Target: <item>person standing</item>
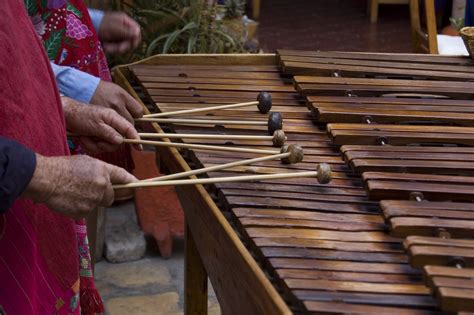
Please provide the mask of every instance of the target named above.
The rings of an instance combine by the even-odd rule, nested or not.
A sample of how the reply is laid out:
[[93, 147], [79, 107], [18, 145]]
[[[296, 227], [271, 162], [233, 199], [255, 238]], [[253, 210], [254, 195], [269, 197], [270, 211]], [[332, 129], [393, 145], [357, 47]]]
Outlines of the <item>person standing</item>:
[[[81, 285], [85, 269], [81, 268], [84, 245], [82, 237], [83, 221], [79, 219], [98, 206], [108, 206], [114, 199], [113, 184], [134, 182], [136, 178], [123, 169], [87, 156], [69, 156], [65, 130], [83, 135], [86, 150], [99, 147], [113, 150], [123, 143], [123, 138], [139, 138], [132, 124], [110, 109], [82, 105], [70, 99], [60, 99], [48, 58], [35, 32], [21, 0], [4, 0], [0, 8], [0, 87], [0, 210], [0, 309], [9, 314], [92, 314], [102, 312], [101, 303], [93, 304], [98, 296]], [[97, 138], [101, 146], [93, 145]]]

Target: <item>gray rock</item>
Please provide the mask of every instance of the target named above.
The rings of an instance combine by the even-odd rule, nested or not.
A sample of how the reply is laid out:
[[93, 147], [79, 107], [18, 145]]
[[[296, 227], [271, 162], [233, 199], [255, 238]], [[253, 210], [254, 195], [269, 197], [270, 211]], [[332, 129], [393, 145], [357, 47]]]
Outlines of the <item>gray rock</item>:
[[140, 259], [145, 256], [146, 248], [146, 241], [143, 233], [140, 229], [135, 220], [128, 219], [114, 224], [107, 224], [105, 236], [105, 258], [109, 261], [115, 263], [127, 262]]

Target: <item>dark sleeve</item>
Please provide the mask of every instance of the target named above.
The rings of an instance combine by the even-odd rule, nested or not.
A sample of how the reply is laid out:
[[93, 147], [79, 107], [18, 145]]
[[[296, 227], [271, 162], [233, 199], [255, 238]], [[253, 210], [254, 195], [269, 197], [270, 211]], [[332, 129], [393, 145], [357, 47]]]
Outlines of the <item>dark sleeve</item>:
[[0, 213], [5, 212], [22, 193], [32, 178], [36, 165], [36, 157], [35, 153], [24, 146], [15, 141], [9, 140], [3, 137], [0, 137]]
[[465, 26], [474, 26], [474, 7], [472, 3], [471, 4], [472, 0], [468, 0], [466, 3], [465, 14]]

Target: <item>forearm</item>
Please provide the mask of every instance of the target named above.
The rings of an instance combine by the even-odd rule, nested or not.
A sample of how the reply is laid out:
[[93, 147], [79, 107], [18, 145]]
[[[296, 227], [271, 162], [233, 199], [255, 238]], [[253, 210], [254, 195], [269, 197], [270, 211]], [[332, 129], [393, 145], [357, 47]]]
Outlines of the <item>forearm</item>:
[[99, 78], [89, 74], [73, 68], [65, 66], [60, 66], [55, 64], [51, 62], [51, 64], [60, 93], [64, 95], [84, 103], [90, 103], [93, 96], [100, 82]]
[[35, 153], [24, 146], [15, 141], [10, 140], [0, 136], [0, 213], [4, 212], [9, 209], [15, 200], [22, 194], [29, 183], [34, 173], [36, 166], [36, 158]]

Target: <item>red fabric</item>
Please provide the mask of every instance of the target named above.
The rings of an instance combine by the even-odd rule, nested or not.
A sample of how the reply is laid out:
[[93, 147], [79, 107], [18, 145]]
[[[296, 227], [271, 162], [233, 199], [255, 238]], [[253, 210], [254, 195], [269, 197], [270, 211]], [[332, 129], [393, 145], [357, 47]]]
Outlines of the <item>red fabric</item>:
[[[8, 314], [33, 314], [74, 313], [78, 311], [69, 300], [76, 294], [79, 275], [77, 244], [73, 220], [53, 212], [43, 205], [35, 205], [29, 200], [18, 200], [0, 219], [0, 303]], [[3, 0], [0, 9], [0, 84], [0, 135], [14, 139], [44, 156], [64, 156], [70, 154], [66, 142], [65, 126], [61, 104], [51, 69], [44, 51], [35, 33], [21, 0]]]
[[[111, 77], [106, 58], [95, 30], [83, 0], [36, 0], [36, 10], [31, 11], [30, 13], [37, 32], [41, 35], [50, 60], [52, 60], [59, 65], [70, 66], [100, 78], [105, 81], [111, 81]], [[131, 171], [134, 167], [129, 145], [123, 145], [117, 151], [110, 153], [102, 153], [93, 156], [107, 162], [121, 167]], [[57, 38], [57, 45], [55, 40]]]
[[[36, 8], [31, 9], [29, 13], [35, 26], [36, 30], [42, 37], [49, 59], [59, 65], [70, 66], [100, 78], [107, 81], [111, 81], [111, 77], [106, 58], [95, 30], [83, 0], [35, 0]], [[32, 0], [27, 0], [30, 4]]]

